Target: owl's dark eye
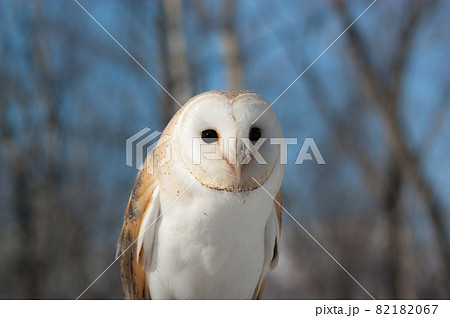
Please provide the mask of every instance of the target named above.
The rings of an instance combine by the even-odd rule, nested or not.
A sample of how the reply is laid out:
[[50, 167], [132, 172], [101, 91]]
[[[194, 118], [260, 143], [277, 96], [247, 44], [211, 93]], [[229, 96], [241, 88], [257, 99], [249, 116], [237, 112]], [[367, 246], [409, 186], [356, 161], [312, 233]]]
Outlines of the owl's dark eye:
[[218, 140], [218, 135], [216, 131], [212, 129], [209, 129], [202, 131], [202, 140], [207, 143], [210, 143], [214, 142]]
[[249, 140], [253, 142], [257, 141], [261, 136], [261, 132], [260, 128], [256, 127], [252, 127], [249, 131]]

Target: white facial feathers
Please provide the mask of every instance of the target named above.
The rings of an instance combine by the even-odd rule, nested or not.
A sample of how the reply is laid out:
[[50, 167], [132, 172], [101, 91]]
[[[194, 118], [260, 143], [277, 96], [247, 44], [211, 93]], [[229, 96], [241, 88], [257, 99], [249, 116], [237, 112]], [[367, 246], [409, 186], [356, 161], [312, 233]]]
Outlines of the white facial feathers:
[[[258, 183], [264, 184], [273, 172], [275, 165], [280, 165], [280, 146], [271, 144], [269, 138], [282, 138], [282, 131], [274, 111], [270, 108], [259, 118], [260, 114], [269, 106], [268, 102], [258, 94], [248, 91], [210, 91], [197, 96], [188, 101], [185, 105], [173, 119], [175, 127], [173, 145], [177, 151], [174, 155], [179, 156], [188, 172], [203, 185], [213, 189], [238, 192], [252, 190], [259, 187]], [[258, 118], [254, 124], [253, 121]]]

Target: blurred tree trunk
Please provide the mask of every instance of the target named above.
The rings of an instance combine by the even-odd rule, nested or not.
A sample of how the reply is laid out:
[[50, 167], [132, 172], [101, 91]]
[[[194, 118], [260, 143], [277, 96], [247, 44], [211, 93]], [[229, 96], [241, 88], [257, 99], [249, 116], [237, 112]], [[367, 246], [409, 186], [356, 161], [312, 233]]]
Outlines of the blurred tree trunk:
[[403, 290], [401, 282], [402, 270], [401, 257], [402, 253], [401, 252], [402, 245], [400, 227], [401, 229], [401, 203], [403, 176], [395, 160], [389, 160], [386, 176], [386, 183], [384, 187], [384, 193], [381, 201], [382, 205], [382, 209], [385, 215], [387, 222], [387, 240], [385, 265], [387, 273], [387, 281], [388, 289], [391, 294], [385, 295], [385, 298], [392, 299], [400, 299], [406, 297], [402, 293]]
[[226, 0], [222, 3], [224, 7], [223, 12], [223, 19], [221, 37], [220, 45], [224, 62], [226, 63], [228, 88], [233, 89], [239, 89], [243, 88], [242, 61], [236, 29], [236, 5], [235, 0]]
[[[183, 7], [180, 0], [161, 0], [160, 5], [163, 14], [161, 22], [159, 26], [159, 42], [161, 53], [162, 68], [163, 78], [165, 78], [165, 87], [170, 94], [182, 105], [190, 99], [193, 93], [190, 80], [188, 58], [186, 52], [186, 41], [183, 22]], [[173, 115], [180, 107], [169, 95], [164, 92], [162, 106], [162, 113], [163, 123], [167, 123]]]

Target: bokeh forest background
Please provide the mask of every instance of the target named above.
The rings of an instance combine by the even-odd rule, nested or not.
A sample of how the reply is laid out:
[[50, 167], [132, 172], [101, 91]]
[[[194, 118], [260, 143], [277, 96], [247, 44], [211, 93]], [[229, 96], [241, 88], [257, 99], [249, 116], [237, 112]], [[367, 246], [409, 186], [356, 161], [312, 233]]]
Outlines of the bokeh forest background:
[[[379, 0], [307, 70], [273, 105], [286, 137], [299, 138], [299, 146], [290, 146], [283, 186], [284, 206], [375, 298], [450, 298], [450, 101], [450, 50], [449, 1], [423, 0]], [[161, 131], [179, 106], [73, 1], [0, 1], [0, 298], [39, 299], [74, 299], [113, 261], [124, 210], [138, 170], [125, 165], [125, 140], [145, 127]], [[370, 4], [372, 0], [350, 1], [164, 0], [144, 1], [79, 1], [181, 104], [194, 95], [212, 89], [244, 88], [258, 92], [272, 103]], [[288, 215], [284, 217], [280, 263], [269, 277], [264, 299], [357, 299], [369, 297]], [[83, 295], [82, 299], [122, 298], [118, 261]], [[327, 164], [319, 165], [313, 160], [296, 166], [294, 162], [304, 138], [313, 137]]]

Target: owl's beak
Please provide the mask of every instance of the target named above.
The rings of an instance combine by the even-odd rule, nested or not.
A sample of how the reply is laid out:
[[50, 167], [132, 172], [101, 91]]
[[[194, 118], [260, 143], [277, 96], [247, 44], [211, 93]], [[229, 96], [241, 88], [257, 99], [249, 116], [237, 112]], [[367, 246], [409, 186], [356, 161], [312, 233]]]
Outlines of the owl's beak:
[[242, 173], [241, 166], [241, 162], [238, 160], [236, 164], [233, 165], [234, 175], [235, 173], [237, 183], [239, 184], [241, 181], [241, 171]]
[[243, 161], [242, 155], [243, 153], [243, 149], [244, 145], [236, 138], [231, 138], [227, 141], [232, 144], [228, 144], [228, 149], [229, 153], [225, 158], [231, 170], [235, 177], [235, 182], [234, 182], [236, 186], [240, 186], [241, 182], [242, 174], [242, 166], [241, 162]]

